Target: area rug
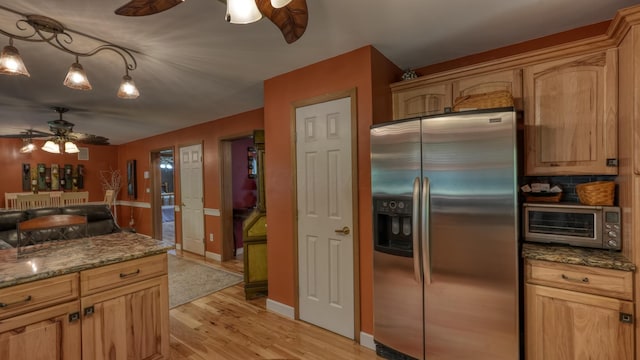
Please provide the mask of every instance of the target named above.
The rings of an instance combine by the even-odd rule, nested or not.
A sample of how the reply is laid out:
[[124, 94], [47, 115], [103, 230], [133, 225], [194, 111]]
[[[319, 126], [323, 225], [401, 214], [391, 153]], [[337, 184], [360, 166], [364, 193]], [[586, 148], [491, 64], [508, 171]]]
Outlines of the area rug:
[[242, 282], [243, 278], [241, 275], [203, 265], [168, 253], [168, 268], [169, 296], [170, 308], [184, 304], [204, 296]]

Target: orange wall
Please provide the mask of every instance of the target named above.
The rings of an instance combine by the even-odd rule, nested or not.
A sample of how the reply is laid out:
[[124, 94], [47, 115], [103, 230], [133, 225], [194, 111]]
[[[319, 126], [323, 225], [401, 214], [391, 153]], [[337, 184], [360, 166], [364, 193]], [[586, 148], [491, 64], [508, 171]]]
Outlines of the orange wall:
[[[159, 149], [173, 148], [175, 163], [174, 171], [175, 181], [176, 204], [180, 204], [180, 166], [179, 147], [198, 144], [203, 144], [203, 162], [204, 208], [221, 209], [220, 172], [219, 152], [221, 139], [229, 139], [251, 135], [253, 130], [263, 128], [263, 109], [258, 109], [247, 112], [148, 138], [121, 145], [118, 149], [118, 167], [122, 173], [126, 174], [126, 161], [136, 159], [137, 192], [138, 196], [136, 202], [151, 203], [150, 195], [145, 192], [145, 188], [151, 187], [150, 179], [143, 179], [144, 171], [150, 171], [150, 152]], [[121, 225], [127, 226], [132, 210], [137, 232], [152, 235], [151, 209], [147, 208], [131, 206], [120, 206], [118, 214]], [[218, 241], [212, 242], [206, 241], [206, 251], [220, 254], [222, 241], [221, 224], [221, 216], [205, 216], [205, 234], [213, 233]], [[179, 213], [176, 213], [176, 242], [181, 243], [181, 218]], [[120, 199], [127, 200], [125, 192]]]
[[368, 46], [273, 78], [265, 81], [265, 129], [266, 143], [265, 162], [267, 210], [269, 219], [268, 234], [268, 259], [269, 299], [294, 307], [295, 299], [295, 269], [296, 259], [294, 237], [295, 223], [294, 184], [295, 172], [291, 154], [294, 150], [292, 109], [292, 103], [319, 96], [357, 88], [357, 143], [359, 199], [358, 211], [360, 266], [360, 289], [361, 293], [360, 310], [362, 331], [372, 334], [372, 273], [371, 206], [369, 147], [369, 128], [374, 119], [378, 122], [391, 119], [391, 94], [388, 84], [399, 79], [401, 71], [372, 47]]
[[[71, 164], [75, 166], [81, 163], [85, 168], [84, 191], [89, 191], [89, 201], [101, 201], [104, 197], [104, 193], [100, 179], [100, 170], [109, 169], [115, 169], [117, 165], [117, 148], [114, 146], [80, 145], [80, 147], [87, 147], [89, 152], [89, 161], [79, 160], [77, 154], [52, 154], [39, 149], [27, 154], [23, 154], [18, 151], [23, 144], [21, 139], [0, 139], [0, 154], [4, 154], [0, 159], [0, 168], [3, 174], [3, 178], [0, 182], [0, 207], [4, 207], [4, 192], [23, 192], [22, 185], [22, 163], [29, 163], [33, 168], [39, 163], [45, 163], [47, 168], [56, 163], [61, 167], [65, 164]], [[33, 140], [37, 146], [42, 146], [43, 140]]]

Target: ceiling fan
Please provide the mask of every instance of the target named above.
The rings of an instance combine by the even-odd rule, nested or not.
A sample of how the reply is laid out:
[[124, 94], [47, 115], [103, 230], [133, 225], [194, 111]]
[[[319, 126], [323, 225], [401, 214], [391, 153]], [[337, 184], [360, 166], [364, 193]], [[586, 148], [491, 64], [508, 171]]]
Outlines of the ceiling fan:
[[[292, 43], [299, 39], [304, 33], [306, 29], [308, 21], [308, 12], [306, 0], [292, 0], [288, 2], [280, 0], [255, 0], [257, 6], [262, 15], [272, 21], [281, 31], [287, 43]], [[182, 3], [185, 0], [132, 0], [114, 11], [116, 14], [124, 16], [141, 16], [150, 15], [164, 11]], [[275, 7], [273, 4], [286, 3], [286, 5], [279, 7]], [[225, 3], [231, 0], [218, 0]]]
[[63, 119], [62, 115], [70, 110], [64, 107], [53, 107], [53, 110], [59, 114], [59, 119], [48, 121], [49, 128], [50, 132], [46, 132], [33, 129], [28, 129], [16, 134], [10, 134], [0, 135], [0, 138], [21, 138], [29, 142], [35, 138], [52, 138], [56, 141], [61, 139], [78, 143], [97, 145], [109, 145], [109, 139], [105, 137], [91, 134], [73, 132], [73, 128], [74, 124]]

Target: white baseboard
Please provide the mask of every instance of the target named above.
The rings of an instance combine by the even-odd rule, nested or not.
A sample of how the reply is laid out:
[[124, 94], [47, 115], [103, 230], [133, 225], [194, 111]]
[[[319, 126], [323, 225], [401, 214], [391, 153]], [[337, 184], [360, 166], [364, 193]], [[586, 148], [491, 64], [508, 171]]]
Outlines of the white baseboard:
[[376, 349], [373, 335], [364, 332], [360, 332], [360, 345], [375, 351]]
[[295, 315], [295, 311], [293, 307], [280, 303], [270, 299], [266, 299], [266, 306], [267, 310], [278, 314], [290, 319], [294, 319]]
[[221, 259], [221, 255], [216, 253], [210, 252], [205, 252], [205, 254], [206, 258], [220, 262], [222, 261]]

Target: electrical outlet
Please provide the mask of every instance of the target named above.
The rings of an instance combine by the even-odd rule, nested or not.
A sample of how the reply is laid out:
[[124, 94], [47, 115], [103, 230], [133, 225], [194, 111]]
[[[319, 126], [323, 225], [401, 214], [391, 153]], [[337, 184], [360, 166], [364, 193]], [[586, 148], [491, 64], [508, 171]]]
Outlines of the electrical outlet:
[[209, 241], [212, 242], [214, 241], [214, 237], [213, 233], [210, 233], [209, 236]]

